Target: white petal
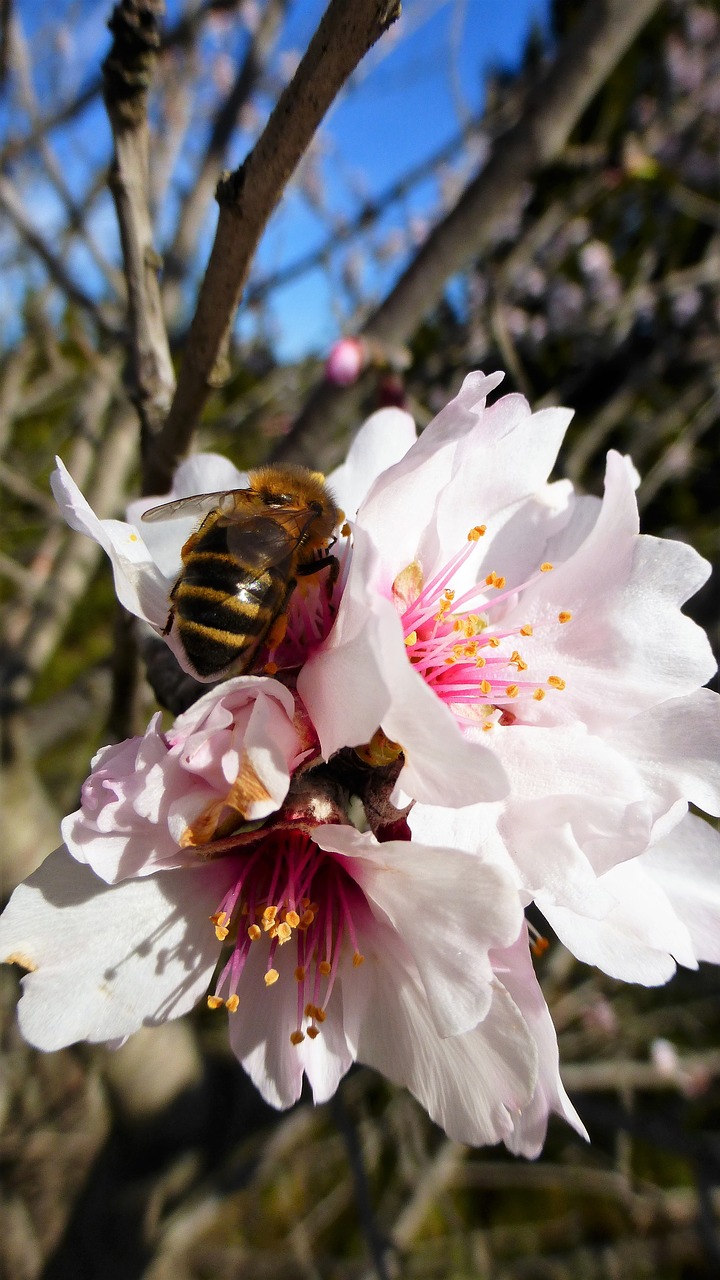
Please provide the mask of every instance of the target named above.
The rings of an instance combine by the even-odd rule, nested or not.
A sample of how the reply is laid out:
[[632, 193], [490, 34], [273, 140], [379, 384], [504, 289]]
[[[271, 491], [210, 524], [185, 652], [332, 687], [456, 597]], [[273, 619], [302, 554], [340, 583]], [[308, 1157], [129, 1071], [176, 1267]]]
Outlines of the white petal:
[[358, 971], [359, 980], [370, 984], [366, 1016], [355, 1032], [351, 1025], [351, 1010], [346, 1010], [345, 1024], [351, 1044], [357, 1034], [357, 1059], [377, 1069], [393, 1081], [408, 1088], [453, 1140], [479, 1145], [506, 1140], [513, 1132], [514, 1119], [528, 1103], [534, 1093], [537, 1076], [537, 1053], [535, 1044], [514, 1002], [499, 984], [493, 988], [492, 1006], [480, 1026], [466, 1034], [441, 1038], [436, 1032], [422, 986], [390, 944], [384, 950], [385, 966], [366, 964]]
[[527, 929], [523, 929], [519, 939], [512, 948], [494, 954], [493, 961], [500, 980], [517, 1005], [536, 1043], [538, 1051], [538, 1081], [532, 1100], [515, 1119], [513, 1134], [505, 1141], [511, 1152], [533, 1158], [539, 1155], [545, 1139], [549, 1114], [558, 1114], [574, 1127], [581, 1136], [588, 1140], [588, 1134], [561, 1081], [559, 1069], [559, 1052], [554, 1025], [533, 968], [528, 942]]
[[15, 892], [0, 922], [0, 953], [5, 961], [14, 961], [32, 970], [24, 977], [19, 1019], [24, 1036], [39, 1048], [51, 1051], [83, 1039], [95, 1042], [121, 1038], [144, 1026], [178, 1017], [190, 1010], [205, 991], [220, 950], [208, 917], [215, 911], [232, 877], [232, 869], [217, 863], [108, 886], [60, 848]]
[[[469, 529], [479, 523], [500, 524], [495, 515], [544, 489], [572, 415], [572, 410], [553, 408], [532, 414], [524, 396], [508, 395], [486, 409], [474, 430], [460, 442], [454, 457], [454, 476], [438, 500], [436, 531], [431, 531], [431, 542], [426, 535], [421, 546], [421, 561], [429, 575], [440, 563], [464, 544]], [[523, 520], [526, 540], [531, 539], [537, 550], [538, 537], [528, 513]], [[509, 573], [512, 565], [503, 562], [501, 572]]]
[[418, 437], [412, 416], [396, 408], [386, 408], [373, 413], [359, 430], [351, 443], [345, 462], [327, 477], [329, 488], [348, 520], [354, 520], [358, 509], [372, 486], [381, 474], [402, 459]]
[[689, 931], [696, 960], [720, 963], [720, 835], [710, 823], [689, 813], [673, 832], [639, 859], [644, 871], [664, 890], [676, 913]]
[[381, 475], [358, 511], [358, 524], [369, 532], [376, 546], [381, 549], [391, 582], [400, 570], [414, 560], [425, 528], [433, 521], [438, 497], [453, 475], [455, 454], [460, 440], [473, 428], [484, 409], [486, 396], [498, 383], [502, 375], [469, 374], [457, 397], [438, 414], [400, 461]]
[[[618, 454], [609, 453], [605, 495], [599, 517], [578, 552], [524, 591], [517, 612], [536, 629], [528, 654], [532, 679], [545, 679], [549, 672], [562, 676], [568, 686], [561, 695], [527, 707], [543, 724], [578, 717], [594, 731], [625, 720], [656, 703], [691, 692], [708, 680], [716, 667], [704, 631], [680, 612], [680, 605], [704, 583], [710, 568], [693, 549], [682, 543], [639, 536], [637, 506], [629, 466]], [[557, 614], [564, 609], [572, 614], [571, 622], [557, 626]]]
[[297, 688], [318, 734], [322, 752], [326, 759], [340, 748], [368, 742], [381, 723], [391, 698], [384, 655], [398, 635], [402, 644], [400, 624], [391, 601], [372, 590], [379, 567], [377, 553], [369, 539], [360, 533], [356, 539], [350, 575], [335, 624], [324, 646], [311, 656], [300, 671]]
[[362, 888], [372, 908], [380, 908], [381, 918], [390, 922], [412, 955], [423, 983], [437, 1032], [446, 1037], [470, 1030], [486, 1016], [492, 1000], [492, 967], [487, 956], [491, 947], [506, 947], [517, 938], [523, 918], [515, 884], [493, 867], [485, 864], [480, 857], [455, 850], [426, 847], [410, 842], [392, 841], [381, 844], [349, 827], [327, 826], [316, 828], [312, 836], [323, 849], [338, 851], [354, 859], [347, 868]]
[[656, 795], [658, 803], [665, 807], [679, 798], [686, 799], [714, 816], [720, 815], [720, 697], [709, 689], [701, 688], [681, 698], [671, 699], [615, 728], [608, 736], [608, 743], [633, 762]]
[[51, 477], [51, 486], [60, 510], [70, 526], [92, 538], [107, 552], [112, 564], [116, 593], [120, 602], [134, 615], [148, 622], [157, 629], [163, 629], [168, 615], [168, 597], [173, 581], [168, 581], [155, 563], [147, 546], [133, 526], [117, 520], [101, 520], [94, 513], [60, 459], [57, 458], [57, 469]]
[[298, 1047], [291, 1043], [290, 1037], [297, 1024], [297, 983], [293, 974], [296, 954], [292, 946], [277, 949], [274, 965], [281, 977], [268, 988], [263, 980], [268, 958], [268, 948], [260, 943], [251, 947], [238, 988], [240, 1004], [236, 1012], [228, 1015], [230, 1041], [233, 1051], [266, 1101], [277, 1109], [285, 1109], [298, 1100], [302, 1090], [303, 1060]]
[[537, 904], [563, 943], [583, 962], [596, 965], [612, 977], [649, 986], [658, 985], [668, 981], [675, 971], [675, 960], [690, 968], [697, 968], [689, 932], [673, 909], [665, 893], [643, 869], [641, 858], [617, 866], [598, 881], [615, 897], [617, 905], [600, 921], [547, 902], [543, 894], [537, 894]]

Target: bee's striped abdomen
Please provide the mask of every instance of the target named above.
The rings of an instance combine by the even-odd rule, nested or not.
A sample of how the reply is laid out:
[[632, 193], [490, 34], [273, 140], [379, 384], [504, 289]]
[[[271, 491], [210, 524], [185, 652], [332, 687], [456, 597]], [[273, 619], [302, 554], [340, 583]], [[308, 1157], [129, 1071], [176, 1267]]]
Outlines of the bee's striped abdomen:
[[172, 593], [176, 624], [185, 653], [200, 676], [211, 676], [236, 663], [238, 672], [246, 669], [284, 602], [287, 591], [287, 566], [285, 562], [267, 569], [259, 575], [250, 571], [228, 552], [226, 530], [215, 526], [200, 534], [186, 550], [184, 571]]

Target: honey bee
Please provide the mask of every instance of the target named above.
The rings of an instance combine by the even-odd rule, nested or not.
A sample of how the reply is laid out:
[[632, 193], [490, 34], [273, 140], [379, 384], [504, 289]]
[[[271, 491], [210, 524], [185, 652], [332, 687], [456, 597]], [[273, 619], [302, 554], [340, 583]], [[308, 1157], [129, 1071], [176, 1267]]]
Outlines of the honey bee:
[[210, 679], [249, 671], [262, 643], [274, 649], [286, 631], [288, 607], [298, 579], [330, 566], [329, 589], [337, 578], [338, 562], [329, 552], [334, 528], [342, 516], [320, 473], [297, 466], [266, 466], [248, 472], [248, 488], [185, 497], [148, 509], [142, 517], [146, 522], [169, 519], [196, 513], [205, 517], [181, 549], [183, 568], [170, 594], [171, 607], [164, 635], [175, 625], [186, 658], [199, 678]]

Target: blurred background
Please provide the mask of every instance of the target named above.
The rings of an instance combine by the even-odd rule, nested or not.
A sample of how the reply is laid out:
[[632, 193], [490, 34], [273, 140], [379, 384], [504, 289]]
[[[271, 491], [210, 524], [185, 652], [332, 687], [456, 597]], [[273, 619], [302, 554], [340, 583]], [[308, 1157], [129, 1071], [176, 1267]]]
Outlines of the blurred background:
[[[505, 390], [521, 390], [535, 407], [563, 403], [577, 410], [557, 471], [587, 491], [600, 492], [608, 447], [630, 453], [642, 477], [638, 495], [645, 532], [687, 540], [712, 562], [718, 559], [720, 372], [720, 3], [708, 0], [661, 3], [584, 110], [558, 156], [516, 181], [502, 211], [428, 299], [421, 320], [409, 312], [388, 341], [375, 320], [454, 212], [504, 134], [526, 118], [528, 96], [573, 34], [582, 7], [576, 0], [406, 0], [401, 19], [360, 64], [308, 150], [262, 240], [227, 355], [225, 378], [207, 405], [197, 444], [226, 454], [241, 467], [311, 447], [315, 467], [336, 462], [361, 419], [380, 404], [403, 403], [424, 426], [474, 368], [507, 370]], [[623, 986], [576, 962], [554, 943], [537, 965], [559, 1034], [564, 1080], [591, 1133], [591, 1146], [553, 1121], [543, 1158], [530, 1165], [495, 1149], [474, 1152], [447, 1141], [410, 1097], [363, 1068], [351, 1072], [334, 1104], [316, 1109], [306, 1101], [281, 1117], [265, 1107], [230, 1054], [221, 1020], [206, 1015], [140, 1033], [117, 1052], [84, 1046], [40, 1056], [23, 1043], [15, 1026], [18, 974], [1, 969], [0, 1157], [6, 1190], [0, 1209], [0, 1260], [10, 1280], [233, 1280], [237, 1277], [538, 1280], [692, 1279], [720, 1275], [720, 980], [712, 969], [680, 974], [660, 991]], [[74, 808], [94, 750], [143, 727], [154, 705], [99, 548], [62, 525], [47, 480], [58, 452], [101, 516], [120, 515], [141, 484], [138, 421], [128, 355], [125, 286], [116, 216], [107, 180], [113, 145], [101, 90], [111, 5], [97, 0], [1, 0], [0, 15], [0, 435], [3, 767], [1, 867], [4, 897], [57, 845], [59, 817]], [[315, 0], [170, 0], [150, 86], [151, 202], [171, 351], [179, 365], [214, 232], [216, 180], [251, 149], [315, 29], [324, 7]], [[359, 379], [346, 387], [328, 358], [339, 339], [358, 339]], [[717, 598], [707, 586], [687, 607], [717, 643]]]

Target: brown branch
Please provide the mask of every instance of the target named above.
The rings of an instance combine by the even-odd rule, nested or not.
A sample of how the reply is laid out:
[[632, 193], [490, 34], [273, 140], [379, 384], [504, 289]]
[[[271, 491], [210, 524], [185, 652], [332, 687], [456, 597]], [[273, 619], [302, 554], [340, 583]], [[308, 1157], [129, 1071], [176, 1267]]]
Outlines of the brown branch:
[[170, 414], [156, 442], [146, 480], [148, 491], [161, 492], [168, 488], [175, 465], [186, 450], [212, 386], [213, 372], [225, 347], [259, 238], [289, 179], [335, 97], [361, 59], [399, 14], [398, 0], [332, 0], [290, 84], [285, 88], [258, 142], [239, 170], [222, 180], [218, 189], [220, 212], [214, 245], [201, 289]]
[[149, 181], [149, 134], [147, 118], [147, 96], [160, 42], [159, 22], [164, 12], [164, 0], [124, 0], [115, 7], [109, 24], [115, 38], [103, 68], [105, 101], [113, 132], [116, 153], [109, 178], [118, 216], [127, 284], [134, 386], [133, 396], [141, 421], [143, 453], [147, 453], [152, 437], [158, 431], [170, 405], [176, 383], [162, 311], [158, 278], [159, 258], [152, 245], [153, 233], [148, 197]]
[[[449, 278], [473, 263], [488, 242], [496, 222], [517, 199], [526, 183], [560, 155], [575, 125], [644, 24], [659, 5], [659, 0], [589, 0], [545, 76], [530, 94], [520, 120], [495, 142], [489, 161], [448, 216], [438, 224], [387, 298], [368, 320], [361, 332], [366, 338], [392, 345], [406, 341], [441, 296]], [[288, 435], [278, 445], [275, 457], [314, 464], [319, 457], [326, 468], [339, 460], [344, 450], [343, 429], [360, 403], [368, 382], [362, 381], [349, 389], [322, 383], [316, 389]]]

